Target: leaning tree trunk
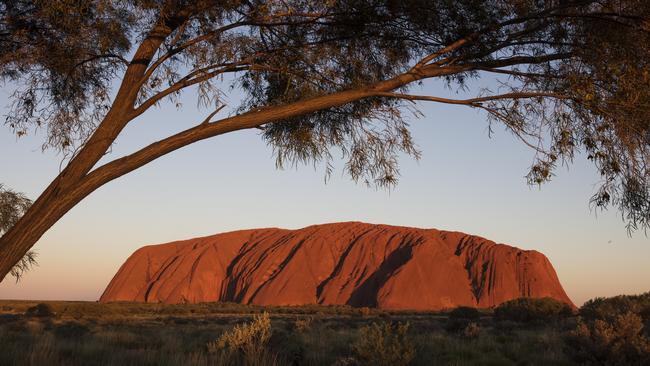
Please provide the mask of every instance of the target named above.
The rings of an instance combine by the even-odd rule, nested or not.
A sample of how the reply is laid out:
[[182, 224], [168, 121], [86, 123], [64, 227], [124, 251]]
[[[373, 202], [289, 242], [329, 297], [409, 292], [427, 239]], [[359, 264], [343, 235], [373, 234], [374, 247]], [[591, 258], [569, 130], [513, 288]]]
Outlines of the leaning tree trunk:
[[59, 211], [54, 209], [56, 201], [52, 199], [42, 199], [37, 208], [34, 205], [21, 219], [0, 238], [0, 265], [0, 280], [1, 282], [12, 269], [16, 263], [18, 263], [29, 250], [40, 238], [62, 215]]
[[104, 183], [88, 180], [88, 174], [103, 156], [128, 122], [134, 118], [133, 107], [144, 75], [156, 52], [164, 40], [168, 36], [187, 19], [188, 13], [183, 10], [175, 16], [162, 16], [136, 50], [131, 62], [127, 68], [110, 110], [80, 151], [68, 164], [64, 170], [57, 176], [17, 223], [0, 238], [0, 283], [6, 276], [48, 229], [54, 225], [60, 218], [84, 198]]
[[[0, 283], [11, 270], [50, 227], [54, 225], [61, 217], [96, 188], [86, 187], [86, 191], [79, 189], [87, 174], [107, 150], [125, 123], [119, 118], [115, 117], [120, 113], [110, 112], [82, 150], [50, 184], [47, 188], [14, 226], [9, 229], [0, 239]], [[114, 111], [119, 110], [121, 105], [118, 103], [113, 106]]]

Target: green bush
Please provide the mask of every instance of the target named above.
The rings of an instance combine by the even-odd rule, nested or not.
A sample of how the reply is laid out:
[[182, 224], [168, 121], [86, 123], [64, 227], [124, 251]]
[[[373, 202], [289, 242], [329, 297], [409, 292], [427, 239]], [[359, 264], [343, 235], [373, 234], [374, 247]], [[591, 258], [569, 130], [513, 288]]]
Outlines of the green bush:
[[35, 306], [28, 308], [25, 313], [26, 316], [39, 317], [51, 317], [55, 315], [55, 314], [52, 308], [49, 304], [41, 303], [40, 303]]
[[496, 320], [503, 321], [503, 320], [524, 323], [542, 323], [568, 317], [573, 315], [573, 311], [569, 305], [551, 298], [519, 298], [502, 303], [495, 309], [494, 314]]
[[299, 318], [294, 321], [294, 330], [298, 332], [303, 333], [307, 332], [311, 329], [314, 318], [310, 316], [310, 317]]
[[59, 325], [54, 328], [53, 333], [58, 337], [66, 339], [77, 338], [87, 335], [90, 331], [87, 325], [72, 321], [68, 321]]
[[630, 312], [639, 315], [645, 321], [650, 320], [650, 292], [638, 295], [623, 295], [607, 298], [596, 298], [588, 301], [580, 308], [579, 313], [581, 317], [587, 320], [604, 319], [612, 320], [618, 316]]
[[360, 361], [364, 365], [391, 366], [398, 366], [407, 365], [412, 361], [415, 356], [415, 348], [412, 343], [407, 334], [409, 323], [399, 323], [392, 325], [386, 321], [380, 324], [376, 323], [360, 328], [358, 339], [352, 348], [356, 360]]
[[579, 310], [580, 318], [575, 330], [568, 333], [567, 340], [567, 351], [575, 361], [585, 363], [609, 365], [650, 365], [650, 292], [639, 295], [622, 295], [609, 298], [597, 298], [587, 301]]
[[619, 314], [612, 318], [608, 316], [604, 319], [597, 319], [585, 322], [581, 319], [578, 323], [576, 329], [569, 333], [566, 341], [568, 354], [577, 362], [586, 364], [609, 365], [650, 365], [650, 339], [642, 333], [644, 326], [641, 317], [631, 312]]
[[450, 319], [465, 319], [473, 321], [477, 320], [481, 317], [481, 313], [475, 308], [471, 307], [460, 306], [452, 310], [448, 315]]
[[478, 324], [474, 322], [471, 322], [464, 328], [463, 333], [463, 337], [470, 339], [473, 339], [478, 337], [480, 333], [480, 328]]
[[476, 323], [479, 321], [481, 314], [476, 308], [468, 307], [461, 306], [454, 309], [448, 313], [448, 318], [445, 324], [445, 329], [449, 332], [454, 333], [458, 333], [463, 334], [465, 330], [469, 325], [471, 323]]

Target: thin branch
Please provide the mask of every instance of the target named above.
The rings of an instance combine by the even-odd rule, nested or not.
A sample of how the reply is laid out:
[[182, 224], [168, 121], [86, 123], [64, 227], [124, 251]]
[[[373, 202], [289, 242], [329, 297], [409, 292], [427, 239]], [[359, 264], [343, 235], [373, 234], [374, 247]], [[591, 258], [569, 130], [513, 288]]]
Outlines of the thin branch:
[[504, 69], [492, 68], [480, 67], [475, 70], [482, 71], [492, 73], [502, 74], [521, 77], [540, 78], [540, 77], [547, 78], [560, 78], [560, 76], [554, 75], [549, 75], [538, 73], [523, 72], [521, 71], [509, 69]]
[[80, 66], [86, 63], [99, 59], [105, 58], [116, 59], [123, 64], [127, 66], [129, 65], [129, 61], [120, 55], [118, 54], [109, 53], [105, 54], [99, 54], [97, 55], [93, 54], [89, 54], [90, 58], [81, 61], [75, 65], [75, 68]]
[[201, 125], [212, 123], [211, 120], [214, 116], [226, 106], [227, 105], [223, 104], [217, 108], [204, 119], [201, 123]]
[[210, 39], [227, 31], [238, 27], [245, 26], [272, 27], [285, 25], [289, 25], [313, 23], [318, 17], [300, 22], [273, 22], [269, 23], [246, 21], [239, 21], [219, 28], [192, 39], [170, 50], [165, 54], [159, 57], [147, 70], [138, 84], [142, 85], [155, 71], [160, 65], [175, 55], [196, 44]]
[[477, 70], [497, 68], [510, 66], [524, 64], [535, 64], [570, 58], [573, 57], [573, 53], [565, 52], [567, 53], [557, 53], [538, 56], [517, 56], [508, 58], [498, 59], [481, 62], [472, 63], [467, 65], [473, 70]]
[[149, 108], [159, 102], [160, 100], [169, 95], [187, 87], [206, 81], [220, 74], [231, 72], [243, 71], [250, 69], [250, 66], [245, 65], [243, 66], [238, 65], [234, 66], [230, 66], [224, 67], [191, 79], [187, 79], [187, 76], [180, 81], [154, 95], [142, 103], [129, 115], [129, 119], [133, 119], [143, 113]]
[[449, 104], [466, 105], [477, 107], [481, 106], [481, 103], [489, 101], [507, 99], [517, 99], [543, 97], [550, 97], [558, 99], [570, 99], [567, 96], [551, 92], [516, 92], [490, 96], [472, 98], [468, 99], [450, 99], [431, 96], [414, 95], [390, 92], [376, 92], [375, 96], [391, 97], [413, 101], [429, 101]]
[[187, 25], [189, 21], [189, 17], [188, 19], [185, 19], [183, 23], [179, 26], [174, 37], [171, 39], [169, 43], [170, 47], [175, 45], [180, 39], [184, 33]]
[[175, 55], [178, 54], [189, 47], [196, 44], [209, 39], [228, 30], [249, 24], [246, 22], [235, 22], [197, 37], [182, 44], [170, 50], [166, 53], [158, 58], [146, 71], [138, 83], [139, 86], [145, 83], [148, 78], [154, 73], [156, 69], [166, 61]]
[[484, 110], [496, 118], [504, 122], [507, 128], [508, 127], [519, 140], [534, 151], [543, 155], [549, 155], [549, 153], [537, 146], [528, 141], [524, 136], [525, 135], [531, 136], [541, 140], [541, 135], [534, 136], [533, 134], [526, 131], [517, 130], [514, 123], [512, 123], [511, 119], [494, 109], [481, 105], [475, 106]]
[[[455, 50], [461, 47], [470, 41], [471, 41], [488, 32], [497, 30], [504, 27], [516, 24], [524, 23], [530, 20], [540, 18], [561, 9], [571, 7], [570, 3], [552, 8], [545, 10], [529, 16], [516, 18], [492, 25], [457, 40], [444, 48], [429, 55], [424, 58], [415, 65], [412, 70], [416, 70], [424, 66], [437, 57]], [[527, 29], [515, 34], [517, 36], [528, 34], [533, 30]]]
[[417, 70], [424, 66], [435, 58], [440, 56], [444, 54], [455, 50], [459, 48], [465, 44], [478, 35], [479, 34], [475, 33], [471, 35], [460, 39], [447, 46], [440, 50], [425, 57], [416, 64], [411, 70]]

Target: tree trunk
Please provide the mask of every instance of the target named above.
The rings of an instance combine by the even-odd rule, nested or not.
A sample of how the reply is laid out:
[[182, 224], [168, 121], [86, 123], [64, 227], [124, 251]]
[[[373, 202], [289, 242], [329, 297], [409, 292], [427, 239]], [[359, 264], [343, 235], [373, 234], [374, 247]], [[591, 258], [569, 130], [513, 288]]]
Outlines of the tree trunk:
[[6, 276], [48, 229], [79, 202], [102, 184], [85, 184], [88, 174], [105, 153], [129, 121], [133, 119], [133, 105], [140, 87], [139, 83], [156, 52], [166, 37], [188, 18], [187, 11], [183, 10], [175, 16], [161, 16], [135, 52], [132, 60], [126, 70], [112, 106], [105, 117], [77, 155], [69, 162], [64, 170], [56, 177], [17, 223], [0, 238], [0, 283]]
[[87, 174], [106, 151], [119, 132], [115, 128], [122, 124], [119, 120], [111, 120], [107, 114], [107, 117], [83, 149], [50, 184], [18, 222], [0, 237], [0, 283], [11, 270], [48, 229], [56, 223], [61, 217], [95, 189], [89, 190], [84, 194], [78, 190], [79, 185], [85, 178]]
[[2, 255], [0, 258], [0, 283], [11, 270], [40, 238], [48, 228], [52, 226], [62, 215], [56, 215], [52, 208], [52, 202], [43, 202], [38, 210], [34, 209], [30, 210], [28, 215], [23, 216], [15, 225], [0, 238], [0, 251]]

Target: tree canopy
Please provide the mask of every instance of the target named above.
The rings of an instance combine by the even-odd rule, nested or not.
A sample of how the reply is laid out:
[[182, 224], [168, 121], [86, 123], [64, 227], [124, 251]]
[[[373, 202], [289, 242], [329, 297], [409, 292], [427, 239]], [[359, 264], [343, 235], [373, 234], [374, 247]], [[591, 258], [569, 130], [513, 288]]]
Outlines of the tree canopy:
[[[20, 136], [41, 127], [48, 132], [44, 147], [57, 149], [67, 156], [67, 166], [21, 220], [33, 225], [19, 223], [0, 239], [0, 253], [12, 253], [14, 263], [61, 216], [96, 188], [157, 158], [196, 141], [237, 130], [257, 128], [276, 153], [278, 165], [320, 161], [330, 168], [335, 149], [344, 152], [345, 168], [352, 178], [381, 186], [396, 184], [399, 173], [397, 155], [403, 153], [419, 157], [404, 116], [415, 101], [456, 104], [482, 110], [491, 123], [501, 123], [533, 151], [535, 160], [527, 177], [530, 184], [541, 184], [551, 179], [555, 168], [581, 152], [594, 163], [603, 180], [591, 203], [597, 207], [617, 206], [631, 231], [650, 226], [649, 164], [650, 160], [650, 3], [643, 0], [568, 1], [558, 0], [332, 0], [322, 1], [300, 0], [202, 0], [196, 1], [132, 0], [128, 1], [0, 0], [0, 77], [16, 86], [6, 124]], [[196, 94], [198, 105], [206, 110], [207, 118], [193, 127], [101, 166], [95, 166], [125, 126], [153, 106], [168, 101], [180, 107], [179, 96], [189, 90]], [[411, 86], [431, 78], [443, 79], [452, 87], [468, 87], [468, 81], [492, 75], [500, 78], [498, 90], [472, 90], [476, 96], [469, 99], [447, 99], [436, 96], [408, 94]], [[241, 90], [245, 97], [230, 116], [217, 118], [231, 89]], [[0, 270], [5, 271], [8, 265], [0, 260]]]

